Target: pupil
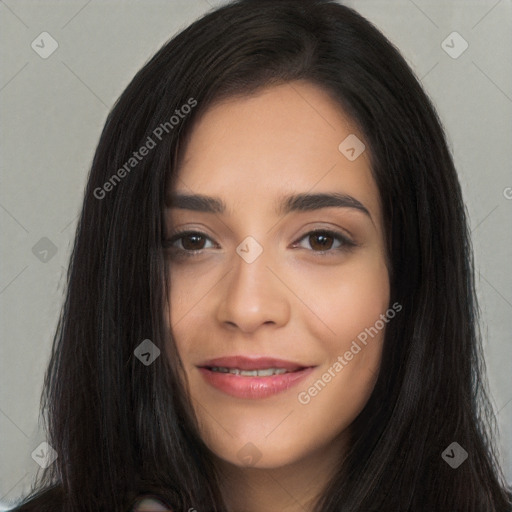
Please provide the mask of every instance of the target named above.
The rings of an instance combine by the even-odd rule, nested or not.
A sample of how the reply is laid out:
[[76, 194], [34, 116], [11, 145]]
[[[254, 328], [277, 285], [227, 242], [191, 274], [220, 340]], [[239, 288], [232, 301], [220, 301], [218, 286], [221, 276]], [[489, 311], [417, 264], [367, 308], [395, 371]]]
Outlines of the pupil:
[[[319, 250], [325, 250], [330, 245], [327, 240], [327, 244], [325, 240], [331, 239], [332, 241], [332, 237], [324, 235], [311, 235], [312, 238], [321, 239], [323, 239], [323, 241], [316, 245], [318, 245]], [[315, 248], [315, 244], [311, 244], [312, 248]]]
[[[182, 242], [184, 248], [188, 250], [196, 250], [201, 248], [202, 247], [197, 247], [197, 240], [202, 238], [202, 236], [200, 235], [196, 235], [192, 234], [185, 237]], [[191, 247], [187, 247], [187, 241], [190, 241], [191, 239], [195, 239], [195, 244], [193, 241], [191, 245]]]

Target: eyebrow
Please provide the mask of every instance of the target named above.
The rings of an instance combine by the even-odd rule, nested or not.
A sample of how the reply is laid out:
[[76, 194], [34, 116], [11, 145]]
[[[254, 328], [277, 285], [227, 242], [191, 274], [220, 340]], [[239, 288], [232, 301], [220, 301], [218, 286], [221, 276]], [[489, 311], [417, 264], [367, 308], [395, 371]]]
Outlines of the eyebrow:
[[[312, 194], [302, 193], [282, 197], [278, 202], [275, 209], [277, 215], [281, 216], [291, 212], [297, 212], [312, 211], [330, 207], [345, 208], [351, 208], [362, 212], [366, 215], [373, 221], [370, 213], [366, 207], [358, 200], [352, 196], [342, 193], [322, 193]], [[221, 198], [197, 194], [178, 194], [170, 195], [166, 200], [166, 204], [168, 208], [177, 208], [209, 213], [222, 214], [227, 211], [226, 205]]]

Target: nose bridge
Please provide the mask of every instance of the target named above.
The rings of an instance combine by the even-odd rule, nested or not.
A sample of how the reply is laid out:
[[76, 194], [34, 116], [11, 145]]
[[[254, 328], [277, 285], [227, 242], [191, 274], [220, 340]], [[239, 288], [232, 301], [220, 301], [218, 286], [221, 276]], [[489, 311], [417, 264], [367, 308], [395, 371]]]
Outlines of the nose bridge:
[[270, 272], [268, 268], [272, 266], [272, 251], [267, 241], [265, 246], [252, 236], [247, 236], [236, 248], [236, 256], [234, 256], [234, 273], [231, 278], [235, 282], [232, 284], [236, 287], [246, 288], [249, 287], [249, 290], [254, 287], [264, 289], [271, 286], [268, 282]]
[[277, 252], [265, 246], [249, 235], [236, 247], [236, 252], [233, 256], [233, 267], [226, 277], [227, 281], [219, 307], [218, 314], [219, 321], [236, 325], [244, 331], [255, 330], [259, 325], [270, 322], [277, 324], [281, 324], [286, 321], [289, 314], [289, 303], [285, 287], [276, 277], [271, 269], [276, 266], [273, 261], [273, 255]]

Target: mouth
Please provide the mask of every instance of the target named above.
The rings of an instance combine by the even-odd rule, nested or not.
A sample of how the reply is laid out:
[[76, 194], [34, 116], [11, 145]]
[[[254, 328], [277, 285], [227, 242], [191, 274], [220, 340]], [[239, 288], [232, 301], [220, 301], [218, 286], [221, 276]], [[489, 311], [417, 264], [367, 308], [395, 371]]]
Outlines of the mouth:
[[[266, 377], [274, 375], [280, 375], [286, 373], [292, 373], [283, 368], [270, 368], [255, 370], [243, 370], [238, 368], [218, 367], [207, 367], [207, 369], [213, 372], [224, 373], [228, 373], [245, 377]], [[293, 371], [301, 371], [299, 369]]]
[[315, 366], [308, 366], [280, 359], [261, 357], [230, 356], [207, 361], [198, 366], [199, 371], [207, 383], [219, 391], [234, 397], [246, 399], [262, 399], [286, 391], [310, 374]]

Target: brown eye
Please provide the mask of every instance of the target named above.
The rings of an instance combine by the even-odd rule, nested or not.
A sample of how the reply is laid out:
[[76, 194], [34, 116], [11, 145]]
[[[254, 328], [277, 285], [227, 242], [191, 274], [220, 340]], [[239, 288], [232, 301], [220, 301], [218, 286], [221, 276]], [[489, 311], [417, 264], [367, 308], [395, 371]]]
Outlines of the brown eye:
[[[341, 233], [328, 230], [316, 230], [305, 234], [299, 241], [307, 240], [313, 252], [318, 253], [322, 255], [344, 250], [348, 250], [356, 246], [356, 242], [353, 242]], [[334, 242], [338, 242], [338, 246], [333, 247]]]
[[[163, 247], [184, 255], [195, 255], [206, 247], [204, 245], [206, 241], [211, 239], [203, 233], [193, 231], [177, 232], [170, 238], [162, 242]], [[175, 243], [181, 241], [181, 248]]]
[[[341, 233], [328, 230], [314, 230], [304, 235], [299, 241], [308, 240], [310, 247], [310, 252], [314, 252], [319, 256], [324, 256], [330, 254], [334, 254], [339, 251], [347, 251], [358, 245]], [[203, 233], [195, 231], [186, 231], [176, 233], [170, 238], [162, 242], [163, 247], [172, 251], [175, 257], [187, 256], [199, 256], [205, 248], [205, 242], [212, 241], [210, 237]], [[181, 240], [181, 247], [175, 244]], [[296, 242], [293, 246], [301, 245]], [[337, 242], [337, 246], [332, 245]]]
[[309, 234], [309, 239], [311, 247], [316, 250], [322, 251], [330, 249], [333, 243], [334, 238], [332, 236], [323, 234], [316, 234]]
[[199, 234], [189, 234], [181, 237], [182, 243], [182, 247], [186, 250], [198, 250], [203, 249], [204, 241], [204, 237]]

